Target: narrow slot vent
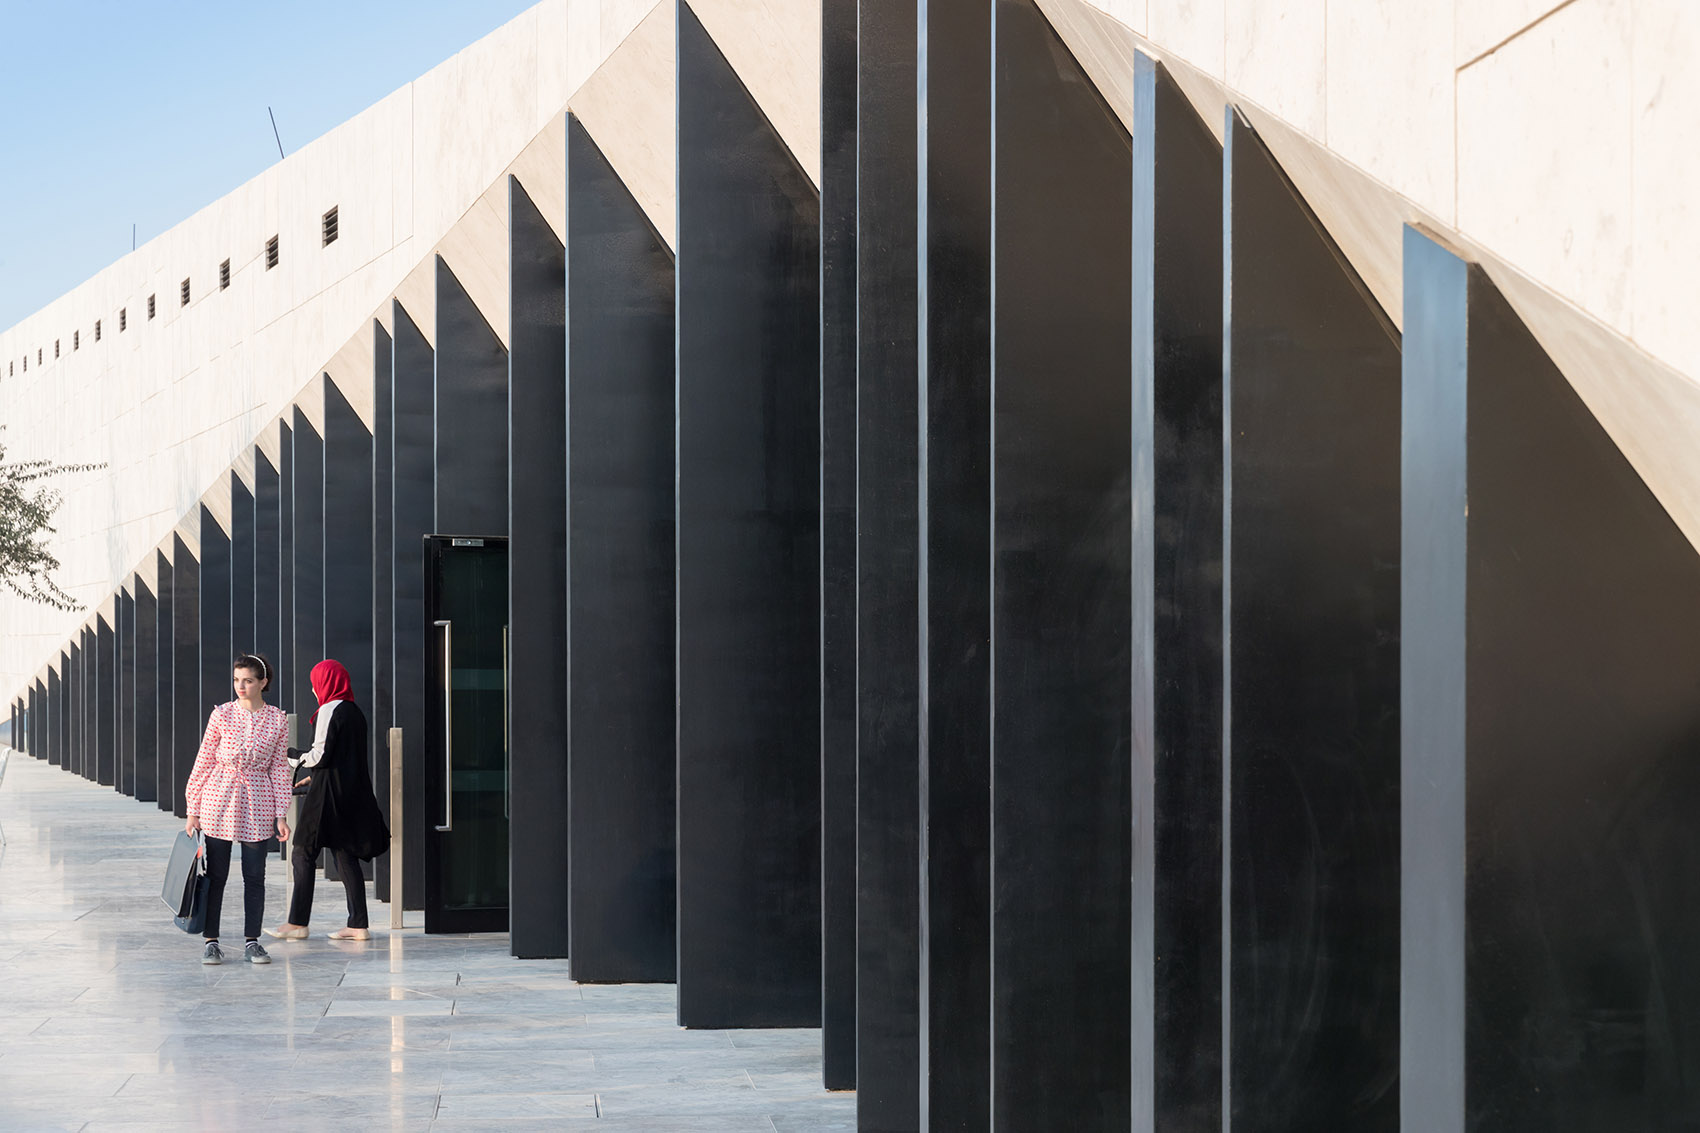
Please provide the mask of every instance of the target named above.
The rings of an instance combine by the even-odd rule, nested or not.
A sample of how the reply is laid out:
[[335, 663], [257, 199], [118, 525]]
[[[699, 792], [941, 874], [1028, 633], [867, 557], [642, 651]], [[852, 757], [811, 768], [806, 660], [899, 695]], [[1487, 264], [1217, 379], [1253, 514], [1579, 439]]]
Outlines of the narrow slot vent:
[[279, 260], [279, 237], [275, 235], [266, 241], [265, 248], [265, 267], [267, 271], [277, 267]]
[[322, 216], [322, 245], [327, 246], [338, 238], [338, 207], [334, 206]]
[[180, 306], [187, 306], [190, 301], [191, 292], [190, 279], [185, 278], [180, 285]]
[[226, 259], [220, 264], [219, 271], [219, 286], [220, 290], [228, 289], [230, 282], [230, 260]]

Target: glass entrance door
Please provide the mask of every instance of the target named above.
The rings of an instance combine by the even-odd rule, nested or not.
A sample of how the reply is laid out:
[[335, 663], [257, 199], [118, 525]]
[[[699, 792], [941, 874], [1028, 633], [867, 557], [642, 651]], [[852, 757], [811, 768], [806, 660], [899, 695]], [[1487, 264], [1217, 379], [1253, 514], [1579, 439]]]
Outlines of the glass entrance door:
[[509, 924], [508, 666], [508, 552], [506, 539], [427, 536], [425, 550], [427, 642], [427, 824], [425, 929], [429, 933], [507, 931]]

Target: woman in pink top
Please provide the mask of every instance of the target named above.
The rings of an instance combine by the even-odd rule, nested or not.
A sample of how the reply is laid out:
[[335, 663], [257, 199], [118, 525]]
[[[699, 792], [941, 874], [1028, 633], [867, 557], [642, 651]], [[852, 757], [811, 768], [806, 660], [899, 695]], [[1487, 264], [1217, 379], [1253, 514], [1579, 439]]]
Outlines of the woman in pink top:
[[270, 957], [258, 941], [264, 906], [266, 844], [273, 835], [286, 840], [290, 832], [285, 818], [292, 791], [286, 752], [287, 714], [263, 700], [272, 672], [269, 663], [257, 655], [242, 655], [233, 664], [233, 688], [238, 698], [213, 709], [186, 789], [187, 833], [204, 833], [208, 883], [202, 964], [222, 964], [219, 936], [223, 895], [229, 869], [232, 841], [242, 842], [245, 959], [252, 963], [270, 963]]

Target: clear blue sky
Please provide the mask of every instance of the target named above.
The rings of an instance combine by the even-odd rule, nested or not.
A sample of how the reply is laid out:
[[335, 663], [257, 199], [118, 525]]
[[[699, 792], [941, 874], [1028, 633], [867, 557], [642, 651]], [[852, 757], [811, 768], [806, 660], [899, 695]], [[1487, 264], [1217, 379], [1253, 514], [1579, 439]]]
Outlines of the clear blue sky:
[[279, 160], [266, 107], [273, 107], [285, 152], [295, 151], [531, 6], [534, 0], [288, 0], [282, 3], [192, 0], [145, 4], [129, 0], [0, 0], [0, 329], [12, 326], [130, 250], [132, 222], [139, 246]]

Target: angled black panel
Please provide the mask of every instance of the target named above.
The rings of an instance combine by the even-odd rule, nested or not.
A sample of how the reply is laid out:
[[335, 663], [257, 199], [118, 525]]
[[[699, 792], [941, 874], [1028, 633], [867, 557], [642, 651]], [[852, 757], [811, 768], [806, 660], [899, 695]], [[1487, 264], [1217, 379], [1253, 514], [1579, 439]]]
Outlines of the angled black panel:
[[200, 661], [199, 716], [203, 724], [215, 707], [233, 699], [232, 676], [233, 649], [231, 619], [232, 573], [232, 543], [229, 535], [208, 507], [201, 505], [200, 510]]
[[927, 823], [921, 933], [924, 969], [922, 1117], [927, 1129], [984, 1129], [990, 1126], [991, 1036], [991, 652], [991, 374], [992, 152], [991, 119], [992, 8], [975, 0], [927, 0], [921, 7], [925, 178], [919, 195], [924, 287], [922, 333], [925, 398], [923, 484], [925, 541], [921, 567], [926, 604], [921, 807]]
[[163, 551], [155, 551], [155, 575], [157, 579], [156, 604], [155, 769], [154, 798], [160, 810], [173, 810], [174, 744], [173, 722], [175, 701], [173, 679], [175, 664], [175, 589], [172, 562]]
[[[207, 716], [201, 709], [200, 564], [191, 554], [181, 534], [174, 534], [171, 570], [172, 588], [172, 657], [171, 706], [172, 723], [170, 793], [172, 812], [179, 818], [186, 817], [186, 785], [195, 761]], [[198, 515], [187, 522], [199, 522]]]
[[[513, 672], [569, 673], [567, 640], [565, 252], [562, 243], [517, 179], [509, 177], [510, 315], [508, 393], [509, 495], [510, 667]], [[568, 955], [568, 766], [568, 710], [566, 698], [550, 697], [510, 720], [510, 938], [512, 954], [521, 957], [560, 957]], [[574, 979], [586, 980], [575, 957]]]
[[49, 764], [65, 768], [64, 750], [65, 742], [65, 715], [66, 699], [64, 674], [67, 670], [68, 656], [61, 651], [57, 669], [49, 669], [48, 688], [50, 704], [50, 741]]
[[1120, 1128], [1130, 1122], [1131, 757], [1130, 524], [1131, 155], [1129, 135], [1031, 0], [997, 0], [994, 25], [993, 586], [993, 1121], [1011, 1128]]
[[58, 736], [61, 752], [60, 767], [67, 772], [74, 772], [72, 748], [75, 732], [73, 704], [73, 693], [75, 685], [75, 676], [72, 664], [73, 648], [69, 643], [61, 649], [60, 660], [61, 683], [60, 692], [60, 718]]
[[98, 681], [96, 635], [92, 626], [85, 625], [79, 633], [79, 645], [75, 661], [76, 669], [76, 685], [75, 690], [78, 733], [77, 737], [75, 770], [82, 777], [92, 782], [96, 779], [98, 758], [97, 697], [95, 690]]
[[118, 767], [117, 728], [121, 686], [118, 677], [117, 636], [106, 615], [98, 615], [93, 637], [94, 647], [92, 668], [94, 676], [90, 691], [90, 709], [93, 720], [93, 736], [95, 748], [95, 781], [102, 786], [116, 786]]
[[426, 824], [425, 815], [425, 654], [423, 538], [434, 530], [434, 351], [404, 307], [396, 301], [392, 305], [392, 541], [390, 549], [393, 585], [393, 720], [404, 732], [404, 908], [423, 908]]
[[507, 350], [446, 262], [436, 256], [435, 388], [436, 425], [434, 451], [436, 482], [435, 533], [498, 536], [508, 534]]
[[84, 759], [82, 770], [83, 777], [91, 782], [98, 782], [103, 752], [101, 741], [104, 736], [110, 739], [110, 731], [101, 728], [102, 717], [111, 705], [110, 699], [102, 696], [102, 683], [110, 666], [110, 661], [102, 662], [98, 621], [91, 621], [83, 630], [83, 651], [82, 686]]
[[[389, 730], [396, 720], [394, 629], [396, 622], [396, 559], [394, 505], [394, 428], [396, 424], [393, 340], [376, 317], [372, 322], [372, 791], [377, 794], [377, 809], [384, 811], [384, 822], [389, 822]], [[383, 851], [372, 864], [372, 890], [380, 902], [389, 901], [389, 851]]]
[[821, 587], [822, 1021], [823, 1082], [827, 1089], [846, 1090], [856, 1087], [856, 382], [856, 164], [858, 0], [823, 0], [821, 116], [821, 345], [820, 408]]
[[1222, 636], [1222, 148], [1163, 66], [1141, 55], [1135, 60], [1134, 197], [1134, 777], [1134, 1126], [1157, 1128], [1211, 1128], [1221, 1126]]
[[689, 1027], [816, 1026], [820, 1017], [819, 419], [819, 257], [817, 192], [685, 2], [678, 9], [678, 453], [679, 1019]]
[[134, 695], [133, 732], [134, 775], [133, 794], [138, 801], [153, 802], [158, 800], [158, 690], [161, 685], [159, 663], [159, 605], [154, 589], [157, 570], [148, 570], [146, 579], [140, 571], [133, 576], [134, 600], [134, 668], [130, 679]]
[[80, 717], [79, 758], [78, 773], [90, 782], [96, 781], [99, 758], [98, 698], [99, 664], [96, 629], [92, 622], [82, 628], [81, 634], [78, 696]]
[[911, 1130], [919, 1128], [919, 1006], [920, 576], [917, 176], [917, 23], [915, 7], [861, 0], [859, 16], [856, 159], [857, 475], [856, 783], [857, 831], [856, 1005], [858, 1127], [863, 1130]]
[[[253, 500], [255, 556], [253, 566], [254, 626], [250, 645], [244, 646], [237, 640], [238, 649], [248, 648], [266, 658], [275, 670], [281, 669], [280, 636], [280, 608], [282, 497], [279, 473], [272, 461], [258, 445], [253, 450], [255, 487]], [[276, 672], [266, 694], [269, 703], [280, 704], [282, 682]]]
[[1248, 125], [1230, 110], [1224, 165], [1225, 225], [1226, 578], [1225, 585], [1226, 749], [1229, 988], [1228, 1003], [1229, 1120], [1236, 1130], [1389, 1129], [1398, 1124], [1399, 348], [1396, 332]]
[[672, 254], [575, 116], [567, 125], [567, 415], [568, 623], [570, 627], [570, 878], [572, 971], [578, 980], [672, 982], [676, 973], [674, 633], [674, 271]]
[[[392, 338], [379, 320], [373, 320], [374, 353], [373, 358], [374, 405], [371, 474], [373, 516], [372, 537], [372, 676], [371, 722], [374, 732], [372, 787], [387, 823], [391, 815], [388, 731], [394, 724], [394, 573], [393, 435], [394, 419]], [[382, 902], [390, 900], [390, 858], [387, 850], [373, 861], [375, 897]]]
[[296, 712], [295, 695], [295, 645], [293, 628], [295, 619], [295, 506], [294, 445], [291, 425], [292, 411], [286, 410], [279, 428], [279, 585], [277, 654], [272, 658], [278, 676], [271, 689], [274, 694], [267, 699], [290, 712]]
[[136, 601], [129, 587], [122, 587], [116, 595], [116, 613], [115, 640], [117, 675], [117, 711], [115, 745], [117, 765], [115, 787], [119, 792], [133, 797], [136, 793], [135, 743], [136, 721]]
[[1402, 1127], [1441, 1130], [1683, 1129], [1700, 1116], [1694, 1052], [1700, 1045], [1700, 978], [1691, 969], [1700, 944], [1700, 836], [1693, 821], [1700, 798], [1694, 675], [1700, 672], [1700, 556], [1484, 272], [1407, 228], [1404, 260], [1403, 671], [1403, 904]]
[[69, 714], [69, 647], [67, 643], [53, 660], [50, 672], [50, 742], [49, 764], [70, 771], [67, 751], [70, 735]]
[[86, 718], [84, 712], [84, 684], [85, 651], [83, 647], [84, 631], [79, 629], [73, 634], [69, 652], [69, 666], [66, 678], [67, 698], [67, 770], [77, 775], [82, 775], [86, 754]]
[[233, 654], [255, 651], [256, 647], [257, 602], [255, 557], [257, 548], [257, 509], [255, 495], [241, 477], [233, 473], [231, 477], [231, 640]]
[[[374, 534], [372, 433], [333, 380], [325, 379], [324, 494], [324, 656], [339, 660], [349, 672], [354, 700], [365, 712], [373, 703], [373, 576]], [[379, 751], [375, 732], [368, 737], [369, 758], [376, 760]], [[387, 765], [387, 745], [381, 761]]]
[[76, 775], [82, 776], [85, 754], [86, 720], [84, 714], [84, 664], [83, 631], [80, 627], [72, 634], [69, 649], [69, 666], [66, 678], [67, 712], [67, 770]]
[[61, 717], [59, 732], [61, 742], [60, 767], [71, 774], [76, 772], [75, 746], [78, 734], [75, 707], [77, 641], [81, 633], [74, 633], [62, 647], [60, 675], [61, 681], [60, 699]]
[[41, 707], [42, 717], [40, 722], [41, 742], [41, 758], [51, 766], [59, 766], [59, 738], [58, 734], [61, 692], [57, 666], [59, 661], [56, 656], [50, 658], [49, 664], [45, 667], [42, 680], [43, 696]]
[[44, 671], [43, 682], [44, 695], [42, 707], [42, 758], [51, 766], [60, 766], [60, 724], [62, 689], [58, 667], [59, 661], [57, 656], [52, 656]]
[[[284, 634], [292, 639], [290, 689], [294, 711], [303, 721], [317, 708], [309, 677], [312, 667], [325, 658], [325, 448], [322, 436], [298, 405], [293, 408], [290, 436], [292, 459], [293, 621], [284, 625]], [[330, 381], [326, 375], [320, 379], [328, 389]], [[316, 390], [307, 396], [320, 396]]]
[[80, 770], [84, 778], [91, 782], [98, 782], [102, 751], [101, 740], [103, 734], [100, 726], [103, 706], [110, 708], [110, 702], [101, 696], [101, 683], [106, 667], [101, 664], [99, 634], [95, 622], [90, 622], [83, 630], [81, 689], [83, 732], [83, 760]]
[[[349, 674], [354, 700], [365, 712], [372, 703], [373, 599], [373, 554], [372, 433], [328, 374], [324, 382], [325, 421], [324, 444], [324, 509], [323, 656], [341, 661]], [[375, 724], [368, 717], [368, 761], [388, 763], [387, 744], [380, 754]], [[333, 862], [327, 864], [327, 881], [337, 873]], [[363, 868], [370, 874], [373, 866], [368, 862]], [[375, 783], [375, 768], [368, 767]]]
[[73, 692], [75, 683], [72, 662], [73, 646], [68, 642], [60, 651], [60, 682], [58, 739], [60, 748], [60, 767], [67, 772], [74, 771], [72, 759], [72, 745], [74, 734]]

